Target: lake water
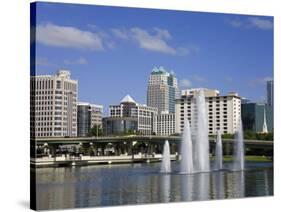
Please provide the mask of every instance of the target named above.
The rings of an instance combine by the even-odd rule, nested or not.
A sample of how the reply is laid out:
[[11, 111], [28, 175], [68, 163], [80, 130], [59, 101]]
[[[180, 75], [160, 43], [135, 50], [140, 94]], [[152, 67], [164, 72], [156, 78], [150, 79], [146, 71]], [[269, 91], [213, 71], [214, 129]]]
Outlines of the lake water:
[[228, 171], [218, 171], [207, 173], [200, 173], [189, 175], [183, 175], [178, 173], [179, 167], [179, 162], [172, 162], [172, 169], [174, 171], [170, 174], [159, 174], [160, 163], [140, 164], [105, 165], [76, 167], [46, 168], [36, 169], [37, 201], [38, 210], [106, 206], [136, 204], [174, 202], [237, 198], [263, 196], [273, 195], [273, 167], [272, 163], [261, 163], [247, 162], [245, 171], [234, 172]]

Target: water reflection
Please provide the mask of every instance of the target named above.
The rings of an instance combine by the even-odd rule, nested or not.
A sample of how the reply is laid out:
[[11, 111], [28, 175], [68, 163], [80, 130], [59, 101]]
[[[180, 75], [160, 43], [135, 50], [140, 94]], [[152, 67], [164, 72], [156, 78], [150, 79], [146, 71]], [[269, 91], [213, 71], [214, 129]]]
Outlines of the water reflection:
[[216, 171], [211, 175], [212, 187], [212, 198], [215, 199], [222, 199], [226, 197], [225, 194], [225, 188], [224, 183], [225, 185], [224, 172], [222, 171]]
[[181, 185], [180, 189], [181, 193], [181, 201], [192, 201], [193, 199], [193, 181], [194, 175], [181, 175]]
[[269, 185], [268, 180], [269, 182], [268, 177], [268, 172], [266, 171], [264, 171], [264, 184], [265, 196], [268, 196], [269, 194]]
[[181, 191], [182, 201], [204, 200], [206, 200], [210, 199], [210, 173], [195, 173], [197, 174], [187, 175], [181, 175]]
[[[238, 198], [252, 196], [273, 195], [273, 177], [272, 164], [261, 168], [235, 172], [223, 171], [218, 171], [207, 173], [199, 173], [188, 175], [181, 174], [174, 172], [171, 174], [158, 174], [159, 164], [138, 164], [136, 165], [96, 166], [89, 167], [63, 168], [37, 169], [36, 173], [37, 185], [37, 200], [38, 210], [82, 207], [105, 206], [116, 205], [146, 203], [172, 202], [232, 198]], [[178, 164], [173, 164], [174, 167]]]
[[238, 198], [245, 197], [245, 171], [237, 171], [233, 172], [230, 172], [226, 174], [226, 182], [227, 192], [226, 197], [231, 198]]
[[207, 200], [211, 198], [209, 198], [210, 190], [210, 173], [199, 173], [197, 177], [193, 178], [195, 179], [194, 181], [195, 189], [196, 187], [198, 188], [198, 192], [193, 192], [195, 193], [195, 197], [194, 200]]
[[171, 175], [166, 174], [161, 176], [161, 183], [160, 187], [161, 195], [160, 202], [170, 202], [171, 186]]

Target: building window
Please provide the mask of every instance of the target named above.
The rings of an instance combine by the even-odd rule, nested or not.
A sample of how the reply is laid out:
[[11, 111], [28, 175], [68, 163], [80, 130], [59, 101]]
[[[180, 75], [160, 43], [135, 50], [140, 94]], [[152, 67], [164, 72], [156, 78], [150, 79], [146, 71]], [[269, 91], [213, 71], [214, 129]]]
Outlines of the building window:
[[61, 89], [61, 81], [56, 81], [56, 89]]

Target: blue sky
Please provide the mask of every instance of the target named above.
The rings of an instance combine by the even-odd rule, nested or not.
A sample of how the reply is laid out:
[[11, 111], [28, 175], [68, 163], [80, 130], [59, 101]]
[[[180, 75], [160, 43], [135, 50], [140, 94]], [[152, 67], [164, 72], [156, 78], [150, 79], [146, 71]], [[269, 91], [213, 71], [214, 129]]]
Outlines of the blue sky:
[[174, 70], [181, 89], [193, 87], [202, 87], [218, 89], [223, 94], [233, 91], [237, 91], [239, 95], [255, 101], [262, 101], [265, 97], [265, 81], [273, 78], [273, 17], [190, 12], [184, 11], [158, 10], [69, 4], [47, 3], [37, 3], [36, 36], [36, 74], [54, 74], [59, 68], [70, 69], [73, 79], [79, 80], [79, 100], [104, 105], [106, 111], [109, 104], [116, 104], [128, 93], [139, 103], [146, 103], [146, 92], [149, 74], [154, 66], [163, 66], [166, 70]]

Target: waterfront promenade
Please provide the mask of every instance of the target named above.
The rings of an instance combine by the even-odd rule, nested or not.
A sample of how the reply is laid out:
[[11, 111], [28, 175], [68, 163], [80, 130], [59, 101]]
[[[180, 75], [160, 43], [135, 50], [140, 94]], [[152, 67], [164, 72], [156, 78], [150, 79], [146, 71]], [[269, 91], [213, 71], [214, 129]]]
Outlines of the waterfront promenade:
[[[177, 160], [179, 157], [181, 137], [179, 136], [122, 136], [100, 137], [93, 137], [53, 138], [40, 138], [35, 140], [31, 140], [31, 145], [34, 147], [48, 150], [47, 154], [39, 154], [36, 151], [31, 157], [31, 166], [38, 167], [69, 166], [78, 166], [102, 164], [131, 163], [158, 162], [162, 160], [162, 153], [164, 142], [168, 140], [171, 146], [171, 156], [172, 160]], [[244, 141], [246, 152], [256, 152], [256, 155], [262, 155], [273, 156], [273, 141], [246, 140]], [[223, 139], [224, 154], [230, 155], [233, 147], [234, 139]], [[210, 150], [210, 155], [214, 154], [215, 142], [214, 138], [209, 138]], [[66, 146], [71, 147], [79, 146], [74, 152], [66, 151], [62, 152], [61, 148]], [[83, 148], [87, 150], [92, 149], [92, 153], [79, 152], [78, 148]]]
[[[87, 156], [81, 155], [77, 157], [69, 155], [63, 155], [55, 157], [49, 157], [47, 156], [39, 158], [31, 158], [30, 162], [33, 167], [48, 167], [71, 166], [85, 166], [89, 165], [108, 164], [134, 163], [145, 163], [158, 162], [162, 160], [162, 155], [160, 154], [149, 155], [143, 154], [139, 153], [141, 154], [128, 155], [108, 156]], [[175, 154], [170, 156], [172, 161], [177, 160], [178, 155]]]

